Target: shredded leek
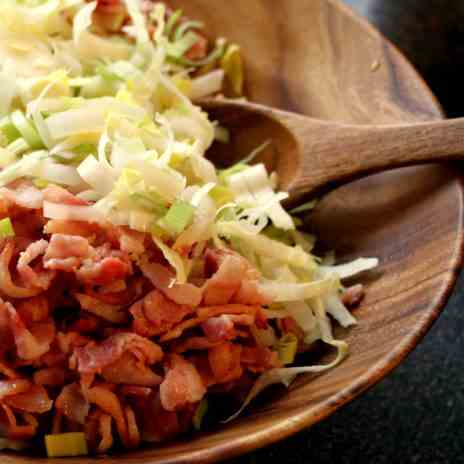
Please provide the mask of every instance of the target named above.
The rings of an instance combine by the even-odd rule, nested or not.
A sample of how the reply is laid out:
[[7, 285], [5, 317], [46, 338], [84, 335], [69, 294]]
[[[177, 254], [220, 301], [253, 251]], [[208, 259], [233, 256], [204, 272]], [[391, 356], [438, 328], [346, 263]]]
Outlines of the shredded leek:
[[173, 12], [166, 23], [164, 30], [164, 34], [169, 38], [170, 38], [175, 26], [180, 19], [183, 13], [182, 9], [177, 9], [177, 10]]
[[9, 116], [4, 116], [0, 121], [0, 129], [6, 137], [8, 142], [9, 143], [10, 143], [21, 137], [20, 133], [12, 122]]
[[0, 221], [0, 236], [1, 238], [5, 238], [15, 236], [15, 232], [11, 221], [8, 217], [1, 220]]
[[171, 207], [165, 216], [160, 220], [158, 224], [171, 234], [176, 235], [180, 234], [192, 221], [194, 215], [195, 209], [191, 204], [181, 200], [177, 200]]
[[36, 150], [40, 149], [44, 147], [43, 143], [32, 122], [26, 118], [22, 111], [16, 110], [11, 115], [11, 121], [17, 130], [22, 136], [32, 149]]
[[231, 88], [233, 96], [243, 96], [244, 78], [243, 65], [240, 48], [237, 44], [230, 44], [227, 48], [220, 62], [221, 67], [224, 71]]
[[192, 421], [194, 426], [195, 430], [200, 431], [202, 426], [203, 421], [207, 413], [208, 409], [208, 400], [204, 397], [199, 404], [196, 410]]
[[50, 435], [45, 435], [45, 443], [48, 457], [52, 458], [57, 457], [67, 457], [87, 455], [88, 453], [88, 449], [85, 434], [81, 432], [72, 432], [74, 433], [69, 433]]
[[298, 346], [298, 339], [294, 334], [288, 333], [281, 338], [278, 342], [277, 347], [278, 352], [280, 361], [285, 365], [293, 363], [297, 352]]

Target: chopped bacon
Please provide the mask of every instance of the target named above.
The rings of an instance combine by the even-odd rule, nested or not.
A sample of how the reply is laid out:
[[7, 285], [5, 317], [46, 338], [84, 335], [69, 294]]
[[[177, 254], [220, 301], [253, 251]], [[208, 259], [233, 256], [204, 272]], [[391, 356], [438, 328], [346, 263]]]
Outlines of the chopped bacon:
[[24, 323], [19, 316], [15, 308], [9, 303], [4, 303], [8, 311], [12, 331], [17, 351], [18, 357], [25, 360], [32, 360], [40, 358], [41, 356], [49, 351], [51, 342], [54, 337], [54, 325], [50, 328], [49, 324], [45, 326], [41, 325], [36, 326], [36, 329], [41, 329], [45, 328], [45, 335], [43, 330], [37, 330], [36, 332], [38, 336], [35, 336], [31, 331], [27, 329]]
[[247, 279], [243, 280], [239, 289], [234, 295], [231, 302], [237, 303], [253, 305], [263, 305], [270, 304], [272, 301], [268, 296], [261, 292], [257, 280], [250, 280]]
[[142, 433], [142, 438], [144, 441], [157, 443], [173, 437], [179, 433], [181, 429], [179, 422], [177, 413], [173, 411], [169, 411], [164, 408], [159, 393], [151, 398], [142, 410], [143, 420], [141, 429]]
[[56, 203], [68, 205], [83, 206], [89, 205], [90, 204], [86, 201], [77, 197], [65, 189], [56, 185], [50, 185], [42, 191], [44, 200], [52, 203]]
[[87, 345], [91, 340], [91, 339], [76, 332], [71, 332], [65, 333], [59, 332], [56, 336], [59, 348], [62, 353], [69, 354], [77, 347], [81, 347]]
[[149, 366], [162, 359], [163, 353], [160, 347], [151, 341], [133, 333], [119, 333], [108, 338], [99, 344], [90, 344], [84, 347], [75, 349], [75, 353], [78, 361], [78, 370], [82, 373], [96, 373], [113, 363], [122, 356], [124, 352], [129, 351], [138, 357], [142, 357]]
[[37, 287], [26, 288], [18, 286], [13, 282], [9, 267], [15, 250], [15, 245], [12, 239], [6, 241], [2, 252], [0, 255], [0, 292], [12, 298], [26, 298], [38, 295], [44, 289]]
[[[0, 374], [1, 374], [10, 379], [16, 379], [20, 377], [19, 373], [18, 373], [4, 362], [0, 361]], [[5, 342], [5, 338], [1, 338], [3, 344]]]
[[118, 432], [121, 439], [126, 446], [129, 444], [127, 425], [120, 401], [116, 395], [111, 391], [109, 389], [102, 386], [97, 386], [84, 391], [84, 394], [89, 402], [96, 405], [103, 411], [111, 416], [115, 421]]
[[126, 352], [118, 359], [113, 363], [103, 368], [101, 374], [104, 379], [108, 382], [116, 384], [130, 384], [148, 387], [152, 387], [161, 384], [162, 378], [156, 374], [148, 367], [143, 363], [137, 360], [133, 354]]
[[47, 367], [36, 371], [33, 376], [34, 383], [44, 386], [61, 386], [65, 383], [66, 377], [66, 371], [61, 368], [57, 367]]
[[206, 57], [208, 50], [208, 40], [196, 31], [198, 38], [197, 42], [189, 49], [185, 55], [187, 59], [194, 60], [200, 60]]
[[61, 271], [69, 272], [78, 267], [82, 260], [93, 255], [93, 250], [87, 239], [77, 236], [73, 236], [61, 234], [54, 234], [52, 235], [44, 257], [44, 267], [48, 269], [63, 270]]
[[20, 393], [24, 393], [30, 389], [32, 385], [30, 381], [26, 379], [17, 379], [13, 380], [0, 380], [0, 400], [8, 396], [16, 395]]
[[50, 307], [48, 299], [44, 295], [40, 295], [27, 299], [19, 300], [15, 305], [18, 313], [22, 321], [27, 325], [29, 325], [35, 322], [44, 322], [49, 318], [50, 314]]
[[172, 355], [169, 360], [166, 376], [160, 387], [160, 396], [162, 407], [168, 411], [175, 411], [184, 407], [189, 403], [195, 403], [201, 400], [205, 394], [206, 390], [199, 374], [194, 365], [187, 361], [179, 355]]
[[234, 324], [230, 316], [224, 314], [217, 317], [213, 317], [208, 319], [201, 324], [203, 331], [208, 339], [213, 341], [228, 340], [234, 338], [235, 335]]
[[10, 407], [4, 403], [2, 403], [1, 406], [6, 415], [8, 422], [8, 437], [12, 439], [27, 440], [33, 438], [36, 433], [37, 428], [37, 424], [28, 423], [27, 425], [18, 425], [17, 420], [14, 413]]
[[266, 347], [243, 347], [241, 355], [241, 363], [247, 367], [250, 371], [255, 372], [262, 372], [271, 368], [280, 366], [280, 363], [277, 352], [272, 351]]
[[171, 300], [178, 304], [185, 305], [190, 305], [194, 307], [198, 306], [200, 304], [202, 297], [202, 290], [199, 288], [189, 283], [181, 284], [175, 282], [175, 274], [170, 270], [164, 266], [158, 263], [153, 262], [151, 263], [141, 263], [140, 268], [145, 276], [151, 281], [154, 286], [160, 290]]
[[138, 276], [136, 277], [132, 277], [126, 280], [121, 280], [117, 282], [124, 282], [125, 289], [120, 291], [107, 292], [109, 285], [101, 287], [97, 290], [93, 290], [93, 286], [89, 285], [85, 288], [85, 293], [96, 298], [105, 303], [117, 305], [129, 305], [135, 302], [146, 291], [148, 286], [151, 286], [145, 277]]
[[101, 439], [97, 449], [98, 453], [104, 453], [110, 449], [113, 445], [112, 426], [112, 417], [107, 414], [101, 414], [99, 418], [99, 432]]
[[206, 283], [203, 290], [203, 303], [206, 305], [212, 305], [225, 304], [229, 303], [234, 294], [239, 290], [247, 268], [247, 265], [243, 258], [235, 255], [227, 255], [222, 261], [217, 271]]
[[147, 235], [127, 228], [118, 228], [118, 237], [121, 251], [122, 251], [134, 256], [138, 256], [143, 254], [146, 251], [144, 242]]
[[95, 317], [91, 315], [83, 315], [70, 326], [70, 330], [74, 332], [86, 334], [97, 332], [100, 327], [100, 320]]
[[15, 240], [17, 244], [22, 239], [27, 238], [28, 240], [33, 241], [43, 238], [42, 233], [45, 220], [42, 214], [42, 210], [31, 210], [19, 209], [19, 211], [10, 211], [9, 214], [15, 233]]
[[123, 385], [119, 390], [122, 395], [138, 397], [143, 398], [147, 398], [151, 395], [153, 391], [151, 388], [138, 386], [139, 385], [132, 385], [128, 384], [130, 385]]
[[76, 382], [68, 385], [64, 386], [55, 403], [56, 408], [64, 415], [73, 421], [83, 425], [89, 413], [90, 407], [89, 403], [84, 396], [80, 386]]
[[120, 0], [98, 0], [97, 3], [97, 11], [100, 11], [106, 14], [112, 14], [121, 12], [125, 12], [125, 7], [124, 3]]
[[200, 308], [197, 311], [198, 317], [184, 321], [179, 324], [160, 338], [161, 343], [167, 341], [180, 337], [185, 330], [189, 329], [201, 324], [203, 322], [212, 317], [224, 314], [249, 314], [255, 316], [260, 308], [256, 306], [251, 306], [235, 304], [229, 304], [227, 305], [223, 305]]
[[128, 321], [128, 315], [126, 310], [123, 306], [115, 305], [111, 305], [85, 294], [77, 293], [74, 295], [79, 302], [82, 309], [91, 313], [105, 320], [115, 324], [121, 324]]
[[193, 308], [187, 305], [180, 305], [175, 303], [167, 298], [159, 290], [154, 290], [146, 295], [143, 300], [136, 303], [131, 307], [130, 311], [134, 318], [133, 327], [135, 332], [141, 335], [148, 336], [154, 336], [165, 332], [171, 329], [174, 325], [178, 323], [187, 315], [191, 313]]
[[355, 307], [361, 302], [364, 297], [364, 288], [362, 284], [357, 284], [346, 289], [342, 296], [342, 301], [346, 306], [351, 307]]
[[209, 350], [208, 356], [210, 365], [215, 378], [218, 383], [225, 383], [240, 378], [243, 373], [241, 365], [241, 358], [242, 346], [226, 342], [225, 342]]
[[25, 392], [4, 398], [3, 401], [9, 406], [15, 409], [32, 413], [38, 413], [40, 414], [48, 411], [52, 408], [53, 402], [49, 397], [46, 390], [41, 386], [37, 385], [33, 385]]
[[190, 337], [174, 345], [173, 351], [176, 353], [181, 354], [187, 351], [194, 350], [202, 350], [209, 349], [222, 342], [218, 341], [212, 341], [205, 337]]
[[124, 410], [127, 422], [128, 434], [129, 448], [137, 448], [140, 443], [140, 434], [135, 415], [133, 410], [130, 406], [126, 406]]
[[37, 209], [37, 210], [42, 208], [43, 198], [42, 192], [33, 186], [28, 182], [23, 182], [19, 185], [14, 188], [0, 188], [0, 197], [4, 198], [8, 201], [22, 208], [29, 209]]
[[[0, 298], [0, 341], [1, 339], [0, 348], [0, 355], [3, 355], [10, 350], [10, 348], [14, 342], [14, 340], [10, 325], [10, 319], [8, 311], [8, 307]], [[0, 368], [0, 372], [4, 373], [3, 372]]]
[[76, 276], [80, 282], [89, 283], [99, 285], [103, 285], [108, 284], [116, 280], [122, 279], [128, 276], [132, 272], [132, 268], [130, 262], [124, 260], [119, 257], [107, 257], [97, 262], [91, 259], [85, 260], [80, 268], [76, 272]]
[[42, 263], [34, 269], [30, 265], [34, 260], [45, 253], [48, 247], [48, 241], [41, 239], [29, 245], [25, 251], [21, 252], [17, 265], [18, 272], [24, 281], [30, 283], [32, 286], [41, 288], [45, 290], [49, 288], [53, 279], [54, 279], [56, 274], [54, 271], [46, 270], [42, 269]]
[[190, 360], [195, 366], [202, 380], [203, 384], [206, 388], [216, 384], [216, 380], [212, 370], [210, 364], [208, 357], [208, 353], [198, 353], [198, 352], [190, 356]]

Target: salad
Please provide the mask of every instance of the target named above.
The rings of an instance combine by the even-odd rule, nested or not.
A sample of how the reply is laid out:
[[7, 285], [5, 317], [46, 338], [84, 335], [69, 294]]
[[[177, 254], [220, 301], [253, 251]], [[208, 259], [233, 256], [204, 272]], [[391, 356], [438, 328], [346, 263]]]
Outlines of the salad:
[[[213, 412], [214, 397], [226, 398], [232, 409], [225, 421], [234, 419], [265, 387], [279, 382], [288, 386], [299, 373], [320, 372], [338, 365], [348, 353], [347, 343], [333, 338], [332, 322], [348, 327], [357, 322], [346, 307], [354, 307], [364, 295], [362, 285], [345, 288], [342, 280], [377, 266], [374, 258], [336, 265], [331, 254], [320, 259], [312, 253], [316, 238], [297, 229], [302, 224], [297, 216], [307, 205], [288, 213], [280, 204], [289, 195], [278, 190], [278, 178], [244, 152], [243, 161], [219, 170], [204, 156], [214, 140], [226, 144], [230, 135], [194, 103], [200, 98], [220, 95], [242, 98], [244, 81], [240, 46], [219, 37], [214, 43], [206, 39], [202, 24], [158, 2], [133, 0], [3, 0], [0, 28], [0, 447], [17, 450], [41, 446], [50, 457], [105, 453], [117, 448], [135, 449], [143, 443], [159, 443], [192, 429], [200, 430]], [[333, 361], [324, 365], [306, 365], [304, 353], [318, 341], [337, 350]]]

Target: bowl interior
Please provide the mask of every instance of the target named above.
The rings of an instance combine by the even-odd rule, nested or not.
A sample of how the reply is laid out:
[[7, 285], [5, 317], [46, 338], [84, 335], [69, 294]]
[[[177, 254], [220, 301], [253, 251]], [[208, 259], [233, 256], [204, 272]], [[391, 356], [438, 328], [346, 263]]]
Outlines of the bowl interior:
[[[182, 441], [110, 458], [109, 462], [158, 464], [208, 462], [236, 455], [285, 437], [322, 419], [369, 387], [393, 369], [420, 340], [439, 313], [454, 282], [461, 257], [462, 233], [462, 188], [454, 169], [434, 166], [403, 169], [367, 178], [334, 191], [321, 202], [313, 219], [313, 225], [325, 246], [336, 250], [339, 261], [361, 256], [378, 256], [381, 262], [380, 268], [362, 281], [368, 285], [366, 298], [355, 314], [360, 322], [354, 329], [337, 333], [350, 343], [350, 356], [338, 367], [319, 376], [300, 377], [288, 391], [280, 390], [250, 409], [247, 415], [214, 431], [186, 438]], [[441, 112], [433, 96], [409, 64], [371, 28], [338, 3], [325, 0], [215, 0], [171, 0], [172, 7], [182, 7], [186, 15], [205, 21], [209, 36], [227, 36], [241, 45], [247, 66], [247, 93], [253, 100], [316, 117], [353, 123], [394, 123], [440, 118]], [[1, 463], [13, 464], [38, 462], [33, 458], [1, 455]], [[55, 463], [90, 463], [96, 460], [79, 458], [49, 461]]]

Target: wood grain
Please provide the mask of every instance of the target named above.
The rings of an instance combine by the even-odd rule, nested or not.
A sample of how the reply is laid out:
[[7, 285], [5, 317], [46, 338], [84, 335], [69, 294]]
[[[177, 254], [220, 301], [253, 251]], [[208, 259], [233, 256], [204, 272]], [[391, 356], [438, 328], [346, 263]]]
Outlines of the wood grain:
[[358, 179], [367, 175], [404, 166], [464, 159], [464, 118], [441, 121], [388, 125], [357, 125], [317, 119], [255, 103], [221, 99], [205, 99], [200, 105], [220, 124], [231, 129], [231, 144], [216, 143], [209, 152], [212, 159], [227, 164], [235, 161], [245, 154], [244, 140], [250, 148], [259, 146], [266, 141], [272, 141], [272, 145], [258, 159], [266, 164], [268, 169], [277, 172], [283, 190], [289, 191], [291, 203], [296, 204], [309, 195], [328, 191], [344, 183]]
[[[107, 463], [122, 464], [200, 464], [235, 456], [284, 438], [324, 418], [383, 378], [413, 349], [439, 314], [454, 283], [462, 254], [463, 193], [456, 169], [434, 166], [407, 168], [378, 175], [345, 186], [324, 197], [312, 221], [312, 226], [320, 235], [327, 247], [337, 249], [341, 262], [357, 256], [378, 256], [381, 261], [380, 269], [363, 280], [368, 283], [367, 297], [356, 313], [360, 324], [352, 330], [340, 333], [351, 345], [350, 357], [338, 368], [317, 377], [302, 377], [287, 391], [279, 390], [234, 422], [210, 432], [180, 439], [176, 442], [105, 459]], [[347, 123], [399, 123], [439, 119], [442, 114], [434, 98], [422, 81], [404, 59], [369, 26], [336, 2], [321, 0], [216, 0], [213, 8], [210, 0], [172, 0], [173, 7], [182, 6], [185, 13], [206, 23], [211, 34], [227, 36], [241, 44], [247, 61], [249, 96], [256, 101], [318, 118]], [[90, 464], [98, 461], [91, 458], [49, 460], [1, 454], [1, 464]], [[381, 63], [374, 72], [373, 62]]]

